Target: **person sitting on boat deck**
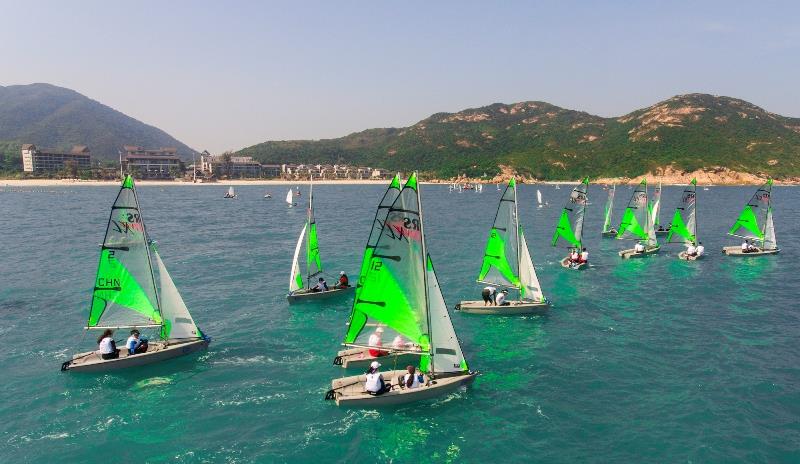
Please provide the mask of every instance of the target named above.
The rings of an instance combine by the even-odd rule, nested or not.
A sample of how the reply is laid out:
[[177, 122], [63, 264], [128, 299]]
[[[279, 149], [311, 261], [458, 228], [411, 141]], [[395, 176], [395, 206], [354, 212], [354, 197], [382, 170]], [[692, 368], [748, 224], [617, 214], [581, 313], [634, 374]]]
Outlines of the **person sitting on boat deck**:
[[[369, 336], [368, 342], [369, 347], [382, 347], [382, 342], [381, 338], [384, 331], [383, 327], [379, 327], [376, 328], [374, 333]], [[368, 352], [371, 356], [375, 357], [386, 356], [389, 352], [375, 348], [369, 348]]]
[[407, 373], [403, 375], [398, 378], [398, 383], [401, 388], [410, 388], [408, 389], [418, 388], [424, 385], [424, 377], [422, 373], [417, 373], [415, 366], [409, 365], [407, 368]]
[[574, 263], [578, 263], [580, 259], [580, 256], [578, 252], [577, 248], [575, 248], [571, 250], [569, 258], [570, 262]]
[[496, 306], [506, 306], [510, 305], [510, 303], [506, 301], [507, 293], [508, 295], [508, 291], [507, 289], [503, 289], [500, 293], [498, 293], [495, 299]]
[[380, 363], [374, 360], [370, 365], [370, 367], [366, 373], [365, 388], [366, 392], [372, 395], [380, 395], [391, 390], [391, 385], [385, 382], [382, 375], [379, 371]]
[[119, 357], [119, 352], [116, 346], [115, 341], [113, 338], [113, 331], [110, 329], [105, 329], [98, 339], [99, 352], [103, 360], [115, 359]]
[[349, 287], [349, 281], [348, 277], [344, 271], [340, 271], [340, 276], [337, 282], [334, 286], [334, 288], [345, 288]]
[[742, 244], [742, 252], [745, 253], [749, 253], [757, 251], [759, 249], [753, 245], [752, 244], [749, 239], [746, 239]]
[[588, 263], [588, 259], [589, 255], [587, 250], [584, 246], [580, 255], [579, 262], [582, 263]]
[[127, 339], [126, 346], [129, 355], [144, 353], [148, 350], [148, 339], [140, 337], [140, 333], [137, 329], [133, 329], [129, 338]]
[[637, 253], [642, 253], [645, 251], [645, 247], [641, 242], [637, 242], [634, 246], [634, 252]]
[[697, 255], [697, 250], [696, 246], [692, 243], [690, 244], [689, 244], [687, 248], [686, 253], [687, 256], [691, 256], [693, 257]]
[[702, 242], [699, 242], [696, 248], [696, 256], [700, 256], [703, 255], [704, 251], [704, 247], [702, 244]]
[[324, 278], [320, 277], [317, 284], [310, 290], [313, 292], [322, 292], [330, 290]]
[[492, 286], [486, 286], [482, 291], [482, 296], [485, 306], [495, 304], [495, 298], [497, 293], [497, 289]]
[[657, 230], [660, 232], [665, 232], [666, 230], [663, 225], [659, 225]]
[[397, 335], [394, 339], [392, 343], [392, 348], [395, 349], [403, 349], [406, 347], [406, 343], [401, 335]]

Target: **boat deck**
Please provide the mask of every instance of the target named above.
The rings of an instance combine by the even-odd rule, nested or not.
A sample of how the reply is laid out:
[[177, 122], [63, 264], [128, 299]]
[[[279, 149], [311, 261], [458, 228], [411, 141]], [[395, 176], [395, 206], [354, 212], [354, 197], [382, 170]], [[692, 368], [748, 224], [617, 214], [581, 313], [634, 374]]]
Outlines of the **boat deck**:
[[412, 389], [399, 386], [399, 378], [408, 372], [404, 370], [393, 370], [382, 372], [384, 382], [392, 384], [392, 390], [380, 395], [372, 395], [364, 390], [366, 378], [364, 374], [335, 379], [332, 382], [332, 389], [326, 398], [335, 400], [337, 405], [351, 407], [377, 407], [398, 405], [430, 399], [452, 392], [463, 386], [472, 382], [477, 375], [476, 373], [467, 373], [453, 376], [441, 377], [431, 380], [425, 375], [425, 385]]
[[62, 364], [61, 371], [90, 372], [101, 372], [145, 365], [193, 353], [208, 347], [209, 339], [198, 339], [182, 342], [167, 343], [162, 341], [149, 342], [148, 352], [133, 355], [129, 355], [126, 349], [120, 349], [119, 358], [104, 360], [98, 351], [93, 351], [76, 354], [72, 359]]

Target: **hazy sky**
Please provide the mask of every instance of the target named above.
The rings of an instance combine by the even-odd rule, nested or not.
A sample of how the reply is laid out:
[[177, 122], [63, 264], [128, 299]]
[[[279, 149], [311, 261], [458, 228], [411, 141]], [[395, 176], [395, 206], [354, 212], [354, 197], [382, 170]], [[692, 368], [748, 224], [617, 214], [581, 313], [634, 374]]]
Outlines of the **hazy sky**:
[[604, 116], [620, 115], [679, 93], [702, 92], [739, 97], [783, 115], [800, 116], [800, 1], [775, 2], [695, 1], [522, 2], [376, 1], [265, 2], [137, 1], [0, 1], [0, 85], [46, 82], [68, 87], [165, 131], [196, 149], [218, 151], [245, 147], [265, 140], [336, 137], [367, 128], [409, 125], [438, 111], [454, 111], [499, 102], [539, 100]]

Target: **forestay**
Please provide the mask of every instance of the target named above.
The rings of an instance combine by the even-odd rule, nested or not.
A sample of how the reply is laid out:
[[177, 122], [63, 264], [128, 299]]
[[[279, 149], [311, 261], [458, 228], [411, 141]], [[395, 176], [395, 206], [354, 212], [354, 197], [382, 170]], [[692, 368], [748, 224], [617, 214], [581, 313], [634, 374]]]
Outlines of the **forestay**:
[[87, 327], [161, 326], [162, 320], [149, 253], [148, 240], [132, 178], [127, 175], [113, 204], [101, 250]]
[[587, 177], [573, 189], [563, 209], [552, 240], [552, 246], [557, 246], [558, 242], [563, 241], [567, 242], [571, 247], [582, 248], [582, 232], [586, 206], [588, 202], [588, 192], [589, 178]]
[[775, 249], [777, 246], [772, 216], [771, 199], [772, 178], [758, 189], [744, 208], [733, 226], [728, 233], [730, 235], [742, 237], [748, 239], [761, 241], [764, 249]]
[[603, 233], [609, 232], [611, 224], [612, 217], [613, 205], [615, 193], [615, 183], [608, 191], [608, 195], [604, 211], [604, 216]]
[[667, 239], [667, 243], [672, 243], [697, 244], [696, 217], [696, 179], [692, 179], [691, 183], [683, 190], [682, 196], [673, 216], [669, 233]]

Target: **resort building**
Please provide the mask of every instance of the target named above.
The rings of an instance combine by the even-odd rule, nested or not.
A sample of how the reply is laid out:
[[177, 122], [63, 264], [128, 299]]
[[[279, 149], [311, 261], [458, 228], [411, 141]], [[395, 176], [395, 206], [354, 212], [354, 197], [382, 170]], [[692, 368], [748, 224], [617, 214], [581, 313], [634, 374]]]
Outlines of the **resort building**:
[[122, 168], [125, 172], [133, 174], [144, 179], [168, 179], [182, 175], [183, 170], [183, 164], [177, 154], [177, 148], [148, 149], [138, 146], [124, 146], [124, 151], [121, 155]]
[[23, 165], [23, 171], [35, 173], [56, 172], [63, 170], [71, 165], [77, 170], [89, 170], [91, 166], [90, 150], [85, 145], [76, 145], [68, 152], [44, 148], [40, 149], [33, 144], [23, 144], [21, 150]]
[[205, 150], [201, 155], [201, 169], [203, 173], [214, 176], [219, 178], [223, 176], [239, 178], [259, 178], [262, 174], [262, 165], [249, 156], [236, 156], [230, 153], [225, 153], [221, 155], [211, 155]]

